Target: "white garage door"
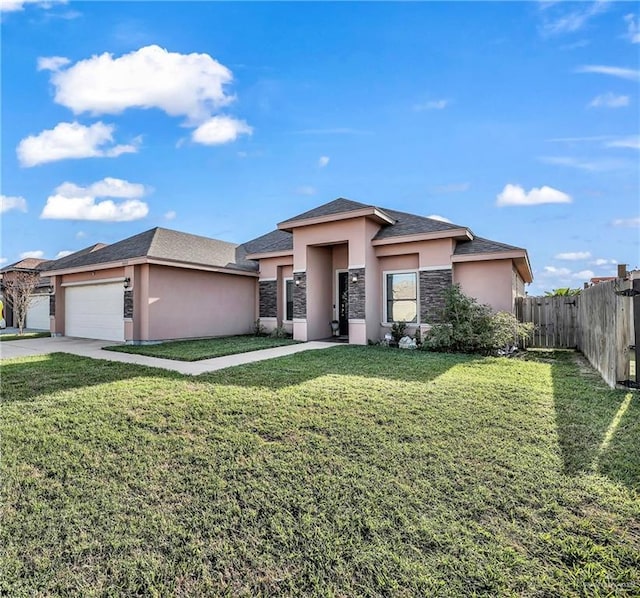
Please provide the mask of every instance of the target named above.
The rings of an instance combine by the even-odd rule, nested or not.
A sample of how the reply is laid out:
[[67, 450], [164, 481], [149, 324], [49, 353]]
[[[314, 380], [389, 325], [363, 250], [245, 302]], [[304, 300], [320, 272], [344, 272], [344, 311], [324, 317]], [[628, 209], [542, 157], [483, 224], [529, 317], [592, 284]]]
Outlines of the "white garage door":
[[123, 318], [124, 300], [124, 290], [122, 281], [117, 283], [97, 284], [65, 287], [65, 335], [69, 336], [105, 340], [124, 341], [124, 322]]
[[49, 307], [49, 295], [34, 295], [32, 298], [27, 310], [26, 325], [27, 328], [36, 329], [49, 330], [50, 326]]

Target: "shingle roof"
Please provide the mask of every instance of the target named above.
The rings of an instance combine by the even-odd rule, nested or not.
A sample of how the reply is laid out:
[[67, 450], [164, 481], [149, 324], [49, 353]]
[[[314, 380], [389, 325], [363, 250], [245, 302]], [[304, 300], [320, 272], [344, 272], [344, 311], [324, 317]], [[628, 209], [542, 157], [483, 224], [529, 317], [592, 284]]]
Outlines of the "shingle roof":
[[293, 248], [293, 237], [292, 233], [277, 229], [262, 236], [247, 242], [241, 245], [247, 254], [261, 253], [292, 250]]
[[0, 269], [0, 273], [15, 270], [34, 270], [38, 271], [42, 269], [49, 261], [49, 260], [38, 258], [25, 258], [23, 259], [8, 265]]
[[519, 250], [526, 251], [522, 248], [502, 243], [479, 237], [476, 237], [470, 241], [458, 242], [454, 251], [454, 255], [464, 255], [501, 252], [508, 251]]
[[374, 206], [371, 206], [343, 198], [339, 198], [291, 218], [287, 218], [286, 222], [290, 222], [312, 218], [353, 211]]
[[134, 258], [145, 257], [212, 266], [242, 269], [254, 269], [251, 264], [236, 264], [236, 244], [157, 227], [118, 242], [97, 249], [93, 246], [47, 264], [45, 270], [57, 270], [115, 262]]
[[401, 236], [465, 228], [466, 227], [425, 217], [397, 211], [385, 208], [380, 208], [387, 214], [393, 218], [396, 222], [391, 225], [383, 226], [374, 238], [375, 240]]

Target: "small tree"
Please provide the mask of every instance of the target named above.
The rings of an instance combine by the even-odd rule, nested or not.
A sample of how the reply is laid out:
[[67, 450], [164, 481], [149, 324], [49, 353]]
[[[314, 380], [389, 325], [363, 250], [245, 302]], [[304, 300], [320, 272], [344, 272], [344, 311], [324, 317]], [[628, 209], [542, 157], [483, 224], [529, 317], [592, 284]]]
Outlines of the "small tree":
[[581, 289], [575, 288], [563, 287], [565, 288], [560, 288], [554, 289], [550, 291], [545, 292], [545, 296], [549, 297], [556, 296], [575, 296], [581, 294]]
[[40, 280], [40, 276], [38, 272], [20, 271], [16, 271], [11, 273], [3, 282], [4, 294], [7, 301], [11, 306], [17, 320], [19, 330], [19, 334], [23, 334], [27, 312], [30, 305], [34, 299], [34, 292], [38, 285]]

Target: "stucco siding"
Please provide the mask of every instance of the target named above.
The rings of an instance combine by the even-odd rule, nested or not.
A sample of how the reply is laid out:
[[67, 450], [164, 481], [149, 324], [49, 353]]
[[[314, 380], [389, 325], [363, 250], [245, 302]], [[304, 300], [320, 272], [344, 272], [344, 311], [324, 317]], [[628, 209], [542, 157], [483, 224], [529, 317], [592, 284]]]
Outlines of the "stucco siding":
[[231, 335], [250, 333], [256, 318], [255, 303], [257, 281], [251, 277], [220, 273], [207, 272], [152, 265], [149, 269], [148, 316], [149, 340]]
[[461, 290], [467, 295], [475, 298], [481, 303], [490, 305], [496, 311], [502, 311], [513, 312], [514, 308], [512, 285], [512, 259], [493, 260], [455, 263], [453, 271], [453, 282], [461, 285]]

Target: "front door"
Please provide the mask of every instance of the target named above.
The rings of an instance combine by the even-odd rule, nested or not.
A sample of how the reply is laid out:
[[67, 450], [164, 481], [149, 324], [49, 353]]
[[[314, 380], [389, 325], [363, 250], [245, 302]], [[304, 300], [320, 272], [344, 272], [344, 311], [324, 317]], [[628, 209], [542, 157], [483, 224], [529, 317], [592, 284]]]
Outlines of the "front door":
[[348, 336], [349, 330], [348, 322], [349, 302], [348, 277], [348, 272], [338, 272], [338, 310], [339, 332], [340, 336]]

